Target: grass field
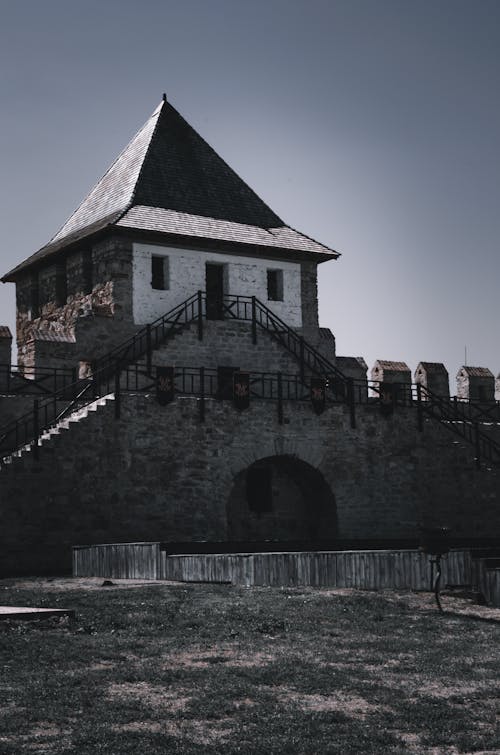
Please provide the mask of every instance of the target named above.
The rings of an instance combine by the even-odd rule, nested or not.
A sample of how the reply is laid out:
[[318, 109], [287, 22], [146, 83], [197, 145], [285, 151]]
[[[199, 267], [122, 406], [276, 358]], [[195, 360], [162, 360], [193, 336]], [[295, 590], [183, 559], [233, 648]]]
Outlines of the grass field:
[[124, 583], [102, 588], [102, 580], [0, 581], [0, 604], [74, 608], [77, 620], [56, 619], [28, 622], [0, 621], [0, 753], [94, 753], [127, 754], [188, 753], [228, 755], [232, 753], [358, 753], [500, 753], [500, 610], [476, 606], [472, 602], [449, 596], [443, 598], [445, 613], [440, 616], [428, 594], [315, 589], [238, 588], [224, 585], [139, 584]]

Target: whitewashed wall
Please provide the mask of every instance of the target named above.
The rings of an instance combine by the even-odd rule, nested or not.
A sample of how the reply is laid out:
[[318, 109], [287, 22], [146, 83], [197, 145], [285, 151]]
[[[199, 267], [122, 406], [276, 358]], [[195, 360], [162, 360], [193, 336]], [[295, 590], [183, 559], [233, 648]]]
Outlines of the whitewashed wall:
[[[301, 275], [300, 264], [296, 263], [178, 248], [144, 244], [134, 244], [133, 259], [133, 304], [134, 322], [139, 325], [143, 325], [159, 317], [198, 291], [206, 289], [205, 274], [205, 264], [212, 262], [226, 265], [227, 294], [250, 296], [254, 295], [292, 327], [302, 327], [301, 304]], [[169, 257], [169, 290], [154, 290], [151, 285], [151, 259], [152, 255], [159, 256], [164, 255]], [[268, 269], [283, 269], [283, 283], [284, 301], [267, 301], [267, 273]]]

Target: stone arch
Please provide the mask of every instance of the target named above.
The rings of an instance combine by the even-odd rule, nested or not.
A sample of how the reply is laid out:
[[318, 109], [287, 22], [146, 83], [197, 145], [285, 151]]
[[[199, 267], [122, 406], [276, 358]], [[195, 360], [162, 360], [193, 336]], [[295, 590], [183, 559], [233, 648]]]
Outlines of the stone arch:
[[263, 542], [317, 544], [332, 544], [337, 534], [337, 520], [335, 500], [332, 491], [320, 471], [314, 466], [296, 456], [283, 454], [260, 458], [237, 473], [227, 503], [228, 540], [235, 542]]

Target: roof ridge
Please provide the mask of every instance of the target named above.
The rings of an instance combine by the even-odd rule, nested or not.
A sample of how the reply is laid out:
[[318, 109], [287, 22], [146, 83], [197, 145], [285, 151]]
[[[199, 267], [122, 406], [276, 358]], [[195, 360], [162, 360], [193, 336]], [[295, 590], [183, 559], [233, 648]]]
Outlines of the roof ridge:
[[131, 194], [131, 198], [117, 220], [118, 221], [133, 207], [138, 185], [144, 170], [145, 163], [148, 153], [151, 148], [158, 130], [158, 126], [165, 106], [167, 103], [166, 95], [164, 95], [162, 100], [151, 115], [149, 120], [158, 112], [158, 116], [156, 120], [156, 123], [149, 139], [148, 146], [143, 157], [139, 171]]
[[[88, 192], [84, 198], [75, 209], [56, 233], [43, 248], [47, 247], [64, 238], [58, 239], [58, 237], [66, 226], [70, 225], [72, 220], [94, 193], [112, 171], [138, 138], [142, 132], [144, 132], [154, 117], [157, 116], [157, 120], [153, 132], [156, 130], [157, 124], [163, 103], [160, 103], [151, 114], [146, 121], [132, 136], [120, 152]], [[151, 136], [148, 140], [144, 155], [141, 162], [141, 168], [151, 143]], [[125, 212], [129, 207], [130, 199], [125, 206]], [[133, 187], [137, 187], [137, 178]], [[124, 209], [120, 208], [120, 217]]]

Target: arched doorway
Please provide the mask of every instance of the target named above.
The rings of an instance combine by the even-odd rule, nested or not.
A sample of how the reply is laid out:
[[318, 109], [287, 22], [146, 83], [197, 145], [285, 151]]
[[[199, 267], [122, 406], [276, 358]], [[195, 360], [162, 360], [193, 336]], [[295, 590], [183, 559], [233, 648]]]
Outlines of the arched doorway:
[[329, 486], [320, 471], [296, 457], [283, 455], [264, 458], [255, 462], [237, 475], [227, 503], [228, 539], [234, 542], [264, 542], [317, 544], [334, 542], [337, 531], [337, 524], [335, 500]]

